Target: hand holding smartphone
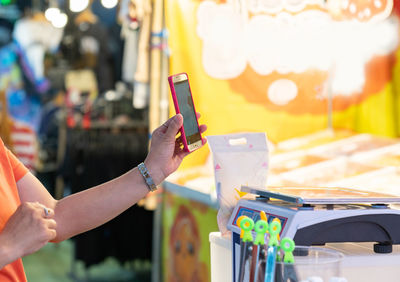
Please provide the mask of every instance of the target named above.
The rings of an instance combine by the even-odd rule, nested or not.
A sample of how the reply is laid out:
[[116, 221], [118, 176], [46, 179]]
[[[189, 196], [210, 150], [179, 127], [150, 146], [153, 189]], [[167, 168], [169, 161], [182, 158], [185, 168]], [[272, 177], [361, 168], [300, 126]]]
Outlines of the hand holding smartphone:
[[202, 145], [202, 139], [197, 118], [189, 82], [187, 73], [180, 73], [168, 77], [169, 84], [173, 100], [176, 113], [182, 114], [183, 118], [183, 125], [181, 129], [180, 128], [182, 142], [186, 151], [191, 152], [201, 147]]

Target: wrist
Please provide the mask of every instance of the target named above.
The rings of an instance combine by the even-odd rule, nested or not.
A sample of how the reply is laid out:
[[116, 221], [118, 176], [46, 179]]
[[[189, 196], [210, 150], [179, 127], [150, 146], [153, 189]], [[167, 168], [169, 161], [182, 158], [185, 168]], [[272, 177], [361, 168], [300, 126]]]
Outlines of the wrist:
[[149, 174], [153, 180], [154, 184], [157, 186], [163, 181], [165, 177], [164, 176], [161, 169], [158, 168], [157, 164], [147, 159], [144, 162]]

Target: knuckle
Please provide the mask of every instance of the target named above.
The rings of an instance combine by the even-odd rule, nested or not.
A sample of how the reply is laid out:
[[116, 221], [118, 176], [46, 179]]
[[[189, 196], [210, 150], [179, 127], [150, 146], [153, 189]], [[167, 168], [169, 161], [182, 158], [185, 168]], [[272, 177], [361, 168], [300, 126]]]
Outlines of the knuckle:
[[57, 222], [55, 220], [51, 219], [52, 220], [49, 220], [51, 224], [51, 227], [55, 229], [56, 229], [57, 225]]
[[49, 230], [48, 233], [48, 240], [51, 240], [55, 238], [57, 234], [55, 230]]

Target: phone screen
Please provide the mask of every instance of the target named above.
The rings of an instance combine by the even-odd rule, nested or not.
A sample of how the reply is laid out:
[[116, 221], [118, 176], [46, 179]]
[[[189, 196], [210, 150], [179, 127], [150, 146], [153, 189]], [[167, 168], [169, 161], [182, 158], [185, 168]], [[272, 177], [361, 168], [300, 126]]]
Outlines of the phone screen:
[[190, 91], [188, 80], [184, 80], [179, 82], [174, 83], [174, 86], [179, 106], [179, 109], [183, 117], [183, 126], [188, 144], [192, 144], [201, 139], [198, 126], [196, 115], [194, 108], [193, 102]]

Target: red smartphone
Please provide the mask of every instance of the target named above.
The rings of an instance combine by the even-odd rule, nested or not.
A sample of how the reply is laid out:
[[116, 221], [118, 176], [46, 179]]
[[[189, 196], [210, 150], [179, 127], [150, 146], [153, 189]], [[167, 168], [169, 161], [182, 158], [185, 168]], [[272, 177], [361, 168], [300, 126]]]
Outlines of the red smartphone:
[[202, 145], [202, 138], [200, 132], [192, 95], [190, 88], [188, 77], [187, 73], [178, 73], [180, 74], [175, 74], [168, 77], [169, 84], [175, 108], [176, 113], [182, 114], [183, 118], [183, 125], [180, 130], [181, 134], [181, 137], [185, 150], [191, 152], [201, 147]]

